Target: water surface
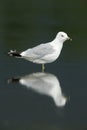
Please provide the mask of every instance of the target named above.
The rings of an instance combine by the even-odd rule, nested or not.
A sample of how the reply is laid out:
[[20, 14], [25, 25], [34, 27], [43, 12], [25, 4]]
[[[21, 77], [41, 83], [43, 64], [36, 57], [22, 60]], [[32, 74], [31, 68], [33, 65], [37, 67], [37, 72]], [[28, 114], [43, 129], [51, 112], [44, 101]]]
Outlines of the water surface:
[[[28, 0], [23, 1], [17, 0], [14, 1], [10, 0], [4, 0], [0, 2], [0, 55], [0, 108], [0, 128], [3, 130], [7, 129], [11, 130], [24, 129], [45, 129], [58, 130], [56, 129], [65, 130], [80, 130], [87, 129], [87, 101], [86, 103], [87, 95], [87, 40], [86, 36], [87, 32], [87, 19], [86, 14], [87, 10], [86, 6], [87, 2], [85, 1], [73, 1], [65, 0], [60, 1], [54, 0], [43, 0], [45, 1], [35, 0], [37, 1], [32, 0], [28, 1]], [[16, 49], [19, 51], [24, 50], [33, 46], [53, 40], [53, 39], [58, 31], [65, 31], [73, 39], [72, 42], [68, 41], [64, 43], [64, 47], [58, 60], [51, 64], [47, 64], [43, 78], [36, 74], [42, 74], [41, 73], [41, 66], [29, 62], [21, 59], [17, 59], [7, 56], [7, 52], [11, 49]], [[22, 78], [22, 82], [18, 81]], [[37, 77], [34, 75], [33, 74], [37, 75]], [[11, 82], [16, 81], [17, 82]]]

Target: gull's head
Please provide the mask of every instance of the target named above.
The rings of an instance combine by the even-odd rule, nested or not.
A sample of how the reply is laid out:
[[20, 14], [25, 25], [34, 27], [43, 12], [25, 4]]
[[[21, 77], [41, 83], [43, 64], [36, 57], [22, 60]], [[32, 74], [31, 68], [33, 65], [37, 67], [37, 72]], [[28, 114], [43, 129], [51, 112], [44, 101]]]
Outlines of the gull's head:
[[61, 95], [59, 96], [58, 96], [57, 100], [55, 101], [57, 102], [55, 102], [58, 107], [64, 107], [65, 106], [67, 102], [67, 98], [65, 96]]
[[73, 40], [71, 39], [70, 38], [65, 32], [58, 32], [56, 38], [57, 40], [58, 38], [58, 41], [62, 42], [62, 43], [66, 41], [67, 40]]

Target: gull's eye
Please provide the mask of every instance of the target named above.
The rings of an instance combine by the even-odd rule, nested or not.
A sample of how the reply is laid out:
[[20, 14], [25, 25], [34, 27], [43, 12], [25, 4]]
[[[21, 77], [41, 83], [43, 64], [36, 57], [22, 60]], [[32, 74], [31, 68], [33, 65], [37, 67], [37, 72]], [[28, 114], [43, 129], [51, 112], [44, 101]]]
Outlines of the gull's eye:
[[61, 37], [64, 37], [64, 35], [61, 35]]

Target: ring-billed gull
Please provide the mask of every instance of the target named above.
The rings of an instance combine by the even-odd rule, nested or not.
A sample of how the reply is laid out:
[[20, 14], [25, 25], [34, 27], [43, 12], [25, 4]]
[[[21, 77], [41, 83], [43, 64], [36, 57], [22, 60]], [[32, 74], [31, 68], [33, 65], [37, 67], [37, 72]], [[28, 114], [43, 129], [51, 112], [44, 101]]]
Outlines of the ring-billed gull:
[[11, 50], [7, 53], [11, 56], [23, 58], [34, 63], [41, 64], [42, 64], [42, 70], [44, 70], [44, 64], [54, 62], [59, 56], [63, 46], [63, 43], [67, 40], [71, 40], [65, 32], [58, 32], [54, 40], [50, 42], [43, 44], [41, 44], [35, 47], [31, 48], [28, 49], [20, 53], [19, 53], [15, 50]]

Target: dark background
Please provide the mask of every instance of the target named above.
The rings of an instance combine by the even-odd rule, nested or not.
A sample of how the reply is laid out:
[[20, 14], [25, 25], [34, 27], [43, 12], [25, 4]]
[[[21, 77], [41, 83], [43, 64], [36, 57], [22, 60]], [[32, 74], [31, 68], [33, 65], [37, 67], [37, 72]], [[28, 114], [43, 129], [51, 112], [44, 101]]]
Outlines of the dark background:
[[[3, 130], [25, 130], [29, 129], [33, 130], [34, 129], [41, 130], [45, 129], [46, 130], [77, 130], [87, 130], [87, 1], [85, 0], [54, 0], [2, 0], [0, 2], [0, 128]], [[7, 56], [7, 52], [11, 49], [17, 49], [18, 51], [22, 51], [28, 48], [38, 45], [38, 44], [48, 42], [54, 39], [58, 31], [64, 31], [73, 39], [72, 42], [68, 41], [65, 43], [61, 54], [58, 60], [53, 63], [46, 65], [46, 69], [45, 71], [53, 74], [59, 79], [63, 92], [68, 96], [70, 96], [70, 100], [65, 107], [61, 108], [56, 107], [54, 103], [50, 97], [42, 95], [31, 90], [26, 89], [26, 87], [21, 85], [17, 83], [13, 84], [8, 84], [7, 81], [10, 77], [25, 75], [41, 71], [41, 66], [36, 64], [31, 63], [25, 60], [12, 58]]]

